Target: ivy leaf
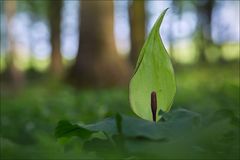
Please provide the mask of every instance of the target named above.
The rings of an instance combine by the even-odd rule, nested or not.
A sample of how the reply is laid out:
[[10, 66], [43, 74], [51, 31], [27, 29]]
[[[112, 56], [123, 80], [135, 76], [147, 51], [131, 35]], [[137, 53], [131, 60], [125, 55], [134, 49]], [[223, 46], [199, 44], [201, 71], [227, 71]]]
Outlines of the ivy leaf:
[[[161, 110], [167, 112], [170, 110], [176, 90], [176, 86], [173, 68], [171, 63], [170, 58], [164, 46], [159, 33], [159, 29], [167, 9], [162, 12], [162, 13], [157, 20], [152, 29], [140, 53], [133, 76], [130, 82], [129, 91], [129, 95], [131, 107], [134, 112], [140, 117], [147, 120], [152, 121], [157, 121], [162, 117], [157, 113]], [[150, 108], [154, 106], [156, 108]], [[154, 119], [154, 115], [156, 116]]]

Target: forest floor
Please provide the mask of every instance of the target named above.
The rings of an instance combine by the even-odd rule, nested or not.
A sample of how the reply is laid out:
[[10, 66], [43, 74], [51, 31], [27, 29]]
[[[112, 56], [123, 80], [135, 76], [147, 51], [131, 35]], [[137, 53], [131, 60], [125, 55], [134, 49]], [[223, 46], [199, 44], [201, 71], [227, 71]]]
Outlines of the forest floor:
[[[1, 133], [0, 137], [1, 151], [1, 159], [60, 159], [71, 159], [89, 156], [93, 153], [88, 153], [81, 151], [80, 139], [72, 139], [63, 146], [54, 136], [54, 130], [59, 120], [65, 119], [72, 122], [91, 123], [98, 121], [110, 116], [114, 116], [117, 112], [136, 117], [132, 112], [129, 105], [127, 88], [102, 89], [97, 90], [91, 89], [78, 90], [68, 85], [48, 80], [41, 80], [31, 82], [21, 90], [15, 91], [5, 89], [1, 91]], [[177, 93], [173, 105], [172, 110], [179, 108], [184, 108], [204, 115], [208, 115], [220, 109], [231, 109], [239, 117], [239, 68], [238, 64], [229, 64], [227, 65], [213, 65], [189, 67], [180, 67], [176, 69]]]

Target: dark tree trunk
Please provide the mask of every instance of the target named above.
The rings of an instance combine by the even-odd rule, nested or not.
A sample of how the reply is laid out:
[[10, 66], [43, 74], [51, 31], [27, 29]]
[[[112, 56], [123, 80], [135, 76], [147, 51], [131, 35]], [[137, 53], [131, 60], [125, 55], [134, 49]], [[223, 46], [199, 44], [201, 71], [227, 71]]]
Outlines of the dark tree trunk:
[[6, 26], [8, 45], [8, 50], [6, 58], [7, 67], [5, 73], [3, 74], [6, 81], [10, 83], [11, 83], [11, 87], [17, 88], [21, 86], [24, 82], [24, 75], [15, 65], [14, 61], [15, 61], [17, 57], [16, 50], [16, 43], [10, 28], [12, 28], [12, 24], [11, 21], [13, 17], [16, 13], [16, 1], [5, 1], [5, 6], [6, 22]]
[[62, 0], [58, 0], [58, 1], [51, 0], [50, 2], [49, 9], [49, 17], [50, 35], [50, 41], [52, 49], [51, 54], [51, 58], [50, 67], [51, 73], [52, 73], [56, 76], [60, 76], [62, 72], [63, 68], [62, 62], [61, 47], [61, 37], [60, 39], [61, 33], [61, 16], [62, 4]]
[[199, 61], [202, 62], [207, 62], [206, 52], [206, 48], [210, 45], [213, 45], [213, 42], [211, 36], [211, 30], [212, 14], [214, 6], [215, 1], [213, 0], [208, 0], [204, 2], [199, 1], [198, 3], [197, 1], [197, 8], [198, 20], [198, 24], [199, 28], [198, 29], [199, 31], [198, 36], [197, 38], [199, 39], [197, 43], [198, 45], [199, 57]]
[[71, 82], [78, 86], [85, 87], [101, 87], [112, 86], [127, 85], [129, 78], [129, 67], [126, 61], [119, 56], [116, 51], [114, 38], [113, 33], [113, 1], [81, 1], [80, 18], [80, 28], [79, 45], [77, 57], [75, 63], [71, 69], [69, 77], [68, 77]]
[[135, 66], [137, 61], [138, 56], [144, 43], [145, 37], [145, 15], [144, 0], [139, 0], [141, 1], [135, 0], [133, 0], [133, 1], [129, 8], [130, 25], [131, 35], [131, 43], [130, 60], [132, 65]]

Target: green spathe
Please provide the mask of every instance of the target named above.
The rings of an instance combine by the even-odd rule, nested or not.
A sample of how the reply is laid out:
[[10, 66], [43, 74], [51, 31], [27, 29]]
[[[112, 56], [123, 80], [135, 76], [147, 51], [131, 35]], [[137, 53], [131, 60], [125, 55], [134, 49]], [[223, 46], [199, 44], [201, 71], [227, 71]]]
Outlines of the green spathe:
[[167, 9], [165, 9], [161, 14], [155, 23], [147, 39], [146, 40], [138, 58], [134, 74], [130, 82], [129, 91], [129, 95], [131, 107], [136, 114], [140, 117], [149, 121], [153, 121], [151, 107], [151, 94], [154, 90], [157, 95], [157, 109], [156, 116], [157, 122], [160, 118], [160, 115], [157, 113], [161, 110], [165, 112], [169, 111], [172, 104], [173, 100], [176, 90], [176, 86], [173, 68], [171, 63], [170, 58], [164, 46], [159, 33], [159, 29]]

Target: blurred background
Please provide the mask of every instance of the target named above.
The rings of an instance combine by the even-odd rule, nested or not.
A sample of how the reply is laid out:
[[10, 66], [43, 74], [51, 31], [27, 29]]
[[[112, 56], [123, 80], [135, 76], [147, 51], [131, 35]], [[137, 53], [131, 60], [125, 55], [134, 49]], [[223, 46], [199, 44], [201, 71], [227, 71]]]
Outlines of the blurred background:
[[227, 108], [239, 115], [239, 44], [240, 40], [239, 25], [239, 1], [229, 0], [195, 0], [189, 1], [175, 0], [143, 1], [139, 0], [119, 1], [90, 1], [59, 0], [55, 1], [29, 0], [16, 1], [12, 0], [0, 0], [1, 10], [1, 23], [0, 77], [1, 91], [0, 95], [1, 101], [1, 157], [17, 159], [33, 159], [37, 157], [44, 159], [77, 157], [86, 156], [79, 148], [78, 142], [73, 141], [64, 147], [54, 139], [54, 128], [59, 120], [66, 119], [74, 122], [89, 123], [114, 115], [118, 112], [135, 116], [131, 111], [128, 100], [128, 84], [139, 53], [148, 34], [157, 18], [164, 9], [169, 8], [161, 27], [160, 32], [163, 42], [171, 58], [176, 73], [177, 91], [173, 105], [173, 109], [182, 107], [206, 115], [222, 108]]

